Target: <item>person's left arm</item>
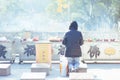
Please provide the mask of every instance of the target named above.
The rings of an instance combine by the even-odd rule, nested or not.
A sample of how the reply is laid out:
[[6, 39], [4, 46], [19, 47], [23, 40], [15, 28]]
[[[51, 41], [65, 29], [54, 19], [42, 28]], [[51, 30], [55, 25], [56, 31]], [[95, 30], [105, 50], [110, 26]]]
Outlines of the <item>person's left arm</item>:
[[65, 34], [65, 35], [62, 42], [63, 45], [66, 45], [67, 41], [67, 34]]
[[80, 37], [80, 43], [78, 44], [82, 45], [84, 44], [84, 42], [83, 37], [81, 32], [80, 31], [80, 35], [81, 39]]

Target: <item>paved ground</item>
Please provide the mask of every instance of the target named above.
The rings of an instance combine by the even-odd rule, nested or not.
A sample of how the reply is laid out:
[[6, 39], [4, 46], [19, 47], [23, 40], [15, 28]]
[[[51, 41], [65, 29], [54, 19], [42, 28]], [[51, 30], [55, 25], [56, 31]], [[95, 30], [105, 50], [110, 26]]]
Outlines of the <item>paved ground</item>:
[[[101, 80], [120, 80], [120, 64], [88, 64], [88, 73], [94, 74], [96, 75], [95, 78], [99, 77], [100, 79]], [[30, 68], [32, 63], [26, 63], [18, 64], [18, 62], [15, 62], [15, 63], [11, 65], [11, 75], [7, 76], [0, 76], [0, 80], [20, 80], [21, 75], [22, 77], [23, 72], [30, 72]], [[62, 77], [60, 74], [59, 68], [59, 64], [52, 64], [52, 71], [51, 69], [50, 74], [51, 75], [47, 76], [47, 80], [69, 80], [69, 78], [67, 77]]]

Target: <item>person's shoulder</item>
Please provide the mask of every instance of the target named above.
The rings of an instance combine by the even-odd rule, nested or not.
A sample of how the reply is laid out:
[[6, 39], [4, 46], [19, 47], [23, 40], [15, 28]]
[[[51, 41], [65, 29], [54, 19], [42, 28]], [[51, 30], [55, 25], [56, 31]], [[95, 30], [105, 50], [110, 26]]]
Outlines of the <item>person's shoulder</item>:
[[81, 31], [77, 31], [78, 34], [81, 35], [82, 35], [82, 32]]
[[64, 34], [67, 35], [71, 32], [69, 31], [68, 31]]
[[76, 31], [79, 33], [81, 33], [81, 31]]
[[65, 33], [67, 34], [71, 32], [72, 31], [68, 31], [68, 32]]

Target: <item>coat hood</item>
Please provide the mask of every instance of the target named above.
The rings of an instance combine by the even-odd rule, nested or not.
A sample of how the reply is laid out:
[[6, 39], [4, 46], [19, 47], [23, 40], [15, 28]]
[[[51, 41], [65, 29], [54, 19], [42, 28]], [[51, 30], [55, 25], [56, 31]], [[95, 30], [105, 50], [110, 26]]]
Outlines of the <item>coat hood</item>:
[[74, 21], [70, 24], [69, 29], [70, 30], [77, 30], [78, 29], [78, 25], [76, 21]]

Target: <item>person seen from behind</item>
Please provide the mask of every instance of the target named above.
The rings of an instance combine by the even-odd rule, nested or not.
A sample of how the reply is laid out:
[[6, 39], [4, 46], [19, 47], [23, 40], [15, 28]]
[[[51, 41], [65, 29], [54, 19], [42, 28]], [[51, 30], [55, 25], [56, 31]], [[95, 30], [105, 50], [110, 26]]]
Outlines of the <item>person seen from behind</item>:
[[69, 31], [65, 33], [62, 43], [64, 46], [65, 44], [66, 49], [65, 53], [65, 57], [67, 57], [68, 63], [69, 72], [74, 71], [75, 71], [79, 68], [80, 62], [80, 58], [82, 55], [81, 47], [79, 47], [83, 45], [83, 37], [81, 32], [79, 31], [78, 30], [78, 25], [76, 21], [74, 21], [70, 24], [69, 29]]

